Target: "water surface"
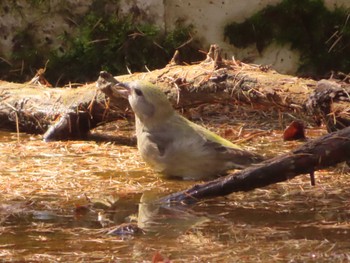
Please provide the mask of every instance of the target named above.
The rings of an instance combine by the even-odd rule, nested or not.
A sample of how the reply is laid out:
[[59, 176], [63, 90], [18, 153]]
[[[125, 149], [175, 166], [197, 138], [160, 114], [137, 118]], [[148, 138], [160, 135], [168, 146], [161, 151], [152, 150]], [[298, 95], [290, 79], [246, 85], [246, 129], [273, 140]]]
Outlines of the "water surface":
[[[350, 184], [343, 165], [316, 173], [316, 186], [312, 187], [308, 175], [300, 176], [293, 180], [250, 192], [236, 193], [226, 197], [203, 201], [191, 206], [166, 207], [152, 204], [152, 200], [160, 196], [188, 188], [195, 183], [160, 179], [142, 162], [134, 146], [125, 146], [107, 142], [85, 141], [43, 142], [41, 136], [0, 132], [0, 139], [0, 213], [1, 217], [0, 252], [1, 259], [5, 261], [56, 262], [151, 262], [153, 256], [157, 253], [176, 262], [342, 262], [350, 260]], [[281, 142], [281, 133], [272, 132], [246, 143], [246, 147], [274, 154], [285, 152], [297, 146], [301, 142]], [[132, 235], [112, 235], [106, 234], [118, 225], [132, 222], [137, 223], [143, 230]], [[319, 136], [323, 131], [309, 131], [309, 136]]]

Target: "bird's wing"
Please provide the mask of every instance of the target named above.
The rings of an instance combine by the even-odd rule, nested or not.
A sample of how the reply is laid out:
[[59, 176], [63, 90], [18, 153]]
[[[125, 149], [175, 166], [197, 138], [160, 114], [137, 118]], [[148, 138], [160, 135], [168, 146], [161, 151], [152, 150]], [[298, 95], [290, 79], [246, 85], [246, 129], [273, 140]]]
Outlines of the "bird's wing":
[[173, 141], [173, 138], [169, 137], [167, 134], [167, 133], [160, 131], [162, 132], [156, 132], [150, 133], [149, 132], [147, 136], [150, 143], [153, 144], [154, 148], [155, 148], [158, 150], [160, 158], [161, 157], [165, 155], [166, 150]]
[[[197, 151], [193, 153], [194, 149], [199, 149], [206, 142], [204, 138], [192, 127], [186, 123], [188, 121], [182, 121], [186, 119], [179, 118], [177, 119], [170, 119], [165, 125], [159, 126], [151, 131], [147, 132], [147, 140], [152, 144], [153, 148], [156, 148], [159, 153], [159, 157], [178, 157], [175, 155], [190, 156], [197, 155]], [[188, 154], [189, 151], [192, 154]]]
[[209, 147], [213, 147], [219, 151], [220, 152], [221, 152], [228, 148], [233, 149], [241, 150], [242, 149], [238, 146], [214, 133], [203, 127], [193, 123], [192, 127], [200, 136], [203, 140], [204, 144], [208, 146]]
[[244, 167], [252, 163], [261, 162], [263, 159], [260, 155], [244, 150], [240, 147], [210, 131], [200, 126], [196, 126], [196, 130], [201, 136], [203, 140], [203, 146], [207, 151], [211, 152], [216, 155], [218, 159], [224, 160], [231, 161], [236, 164], [237, 167]]
[[204, 144], [205, 149], [213, 153], [217, 158], [221, 160], [231, 162], [232, 166], [233, 167], [241, 169], [246, 167], [249, 166], [254, 163], [258, 163], [264, 160], [263, 157], [257, 154], [244, 150], [241, 149], [228, 147], [216, 142], [210, 140], [206, 140]]

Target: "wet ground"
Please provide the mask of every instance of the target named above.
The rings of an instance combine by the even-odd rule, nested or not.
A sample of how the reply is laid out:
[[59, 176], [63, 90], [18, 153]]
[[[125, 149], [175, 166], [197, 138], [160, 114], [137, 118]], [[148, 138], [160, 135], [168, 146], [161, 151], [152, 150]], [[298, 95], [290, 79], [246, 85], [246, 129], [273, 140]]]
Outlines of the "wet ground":
[[[142, 162], [134, 146], [126, 146], [104, 141], [73, 141], [44, 143], [40, 135], [30, 135], [1, 132], [0, 137], [0, 224], [0, 261], [26, 262], [151, 262], [156, 253], [175, 262], [345, 262], [350, 260], [350, 181], [344, 165], [316, 172], [316, 186], [311, 186], [309, 176], [303, 175], [293, 180], [250, 192], [233, 194], [227, 197], [204, 201], [185, 207], [152, 206], [151, 201], [161, 196], [190, 187], [195, 183], [160, 179]], [[294, 148], [303, 142], [282, 142], [280, 130], [265, 128], [258, 131], [243, 130], [239, 136], [245, 147], [263, 154], [276, 155]], [[237, 135], [236, 131], [219, 125], [212, 129], [231, 139]], [[323, 129], [308, 130], [308, 137], [316, 137], [325, 133]], [[126, 125], [118, 128], [124, 131], [126, 137], [132, 135], [132, 126]], [[112, 124], [96, 132], [110, 132], [117, 127]], [[127, 223], [123, 229], [115, 227]], [[245, 141], [244, 136], [251, 138]]]

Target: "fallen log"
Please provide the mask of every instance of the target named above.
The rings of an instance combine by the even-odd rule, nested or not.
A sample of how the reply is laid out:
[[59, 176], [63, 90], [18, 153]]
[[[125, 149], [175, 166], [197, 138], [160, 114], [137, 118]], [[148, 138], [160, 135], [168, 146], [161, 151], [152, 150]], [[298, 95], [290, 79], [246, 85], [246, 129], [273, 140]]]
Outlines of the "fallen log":
[[[263, 66], [250, 65], [237, 61], [222, 60], [220, 56], [220, 49], [214, 44], [208, 53], [207, 59], [196, 65], [184, 66], [174, 63], [179, 59], [173, 59], [171, 64], [163, 69], [150, 72], [117, 77], [118, 81], [110, 74], [102, 72], [97, 82], [99, 89], [112, 99], [120, 98], [115, 86], [117, 82], [125, 82], [137, 80], [145, 80], [157, 84], [165, 93], [175, 108], [182, 109], [197, 106], [204, 103], [244, 103], [261, 110], [287, 112], [294, 115], [296, 119], [305, 119], [310, 123], [319, 124], [318, 119], [324, 120], [328, 128], [330, 123], [342, 123], [341, 129], [350, 124], [350, 103], [341, 104], [337, 101], [349, 102], [344, 98], [344, 94], [349, 94], [350, 86], [345, 83], [339, 84], [334, 81], [328, 81], [322, 80], [318, 82], [308, 79], [304, 79], [281, 74]], [[320, 87], [324, 86], [325, 81], [330, 86], [336, 87], [337, 91], [319, 94]], [[332, 110], [334, 102], [338, 104], [336, 110]], [[335, 131], [329, 127], [328, 131]], [[326, 95], [330, 95], [327, 99]], [[319, 107], [327, 104], [327, 106]]]
[[260, 164], [215, 180], [200, 185], [196, 185], [189, 189], [163, 197], [158, 201], [162, 203], [183, 203], [185, 204], [197, 202], [199, 200], [228, 195], [234, 192], [243, 191], [248, 191], [291, 179], [299, 175], [306, 174], [310, 174], [312, 179], [314, 171], [334, 165], [338, 163], [350, 160], [350, 127], [326, 135], [318, 138], [307, 143], [290, 153], [270, 159]]
[[[319, 115], [320, 111], [315, 107], [307, 107], [310, 95], [313, 94], [317, 82], [313, 80], [294, 77], [287, 75], [280, 74], [266, 67], [245, 64], [239, 61], [221, 59], [220, 49], [214, 44], [208, 53], [207, 59], [196, 65], [178, 65], [178, 59], [173, 59], [169, 65], [162, 69], [149, 72], [118, 76], [118, 80], [124, 82], [143, 79], [155, 83], [162, 88], [176, 109], [187, 109], [207, 103], [220, 103], [229, 104], [244, 103], [262, 111], [270, 111], [287, 112], [297, 119], [305, 119], [311, 124], [313, 114]], [[104, 123], [118, 119], [125, 114], [128, 103], [125, 99], [119, 97], [114, 90], [113, 82], [101, 76], [97, 83], [103, 83], [98, 90], [95, 83], [74, 88], [48, 88], [28, 83], [22, 84], [0, 82], [0, 129], [33, 133], [45, 133], [44, 138], [48, 140], [76, 138], [83, 138], [93, 128]], [[350, 112], [348, 104], [340, 104], [336, 113]]]
[[[180, 65], [172, 63], [162, 69], [144, 73], [137, 73], [130, 75], [117, 77], [118, 81], [122, 82], [126, 82], [138, 80], [144, 80], [157, 84], [166, 94], [168, 98], [176, 108], [187, 108], [197, 106], [204, 103], [213, 103], [217, 102], [226, 103], [234, 103], [238, 102], [248, 104], [259, 109], [266, 110], [276, 109], [276, 110], [305, 115], [305, 104], [315, 87], [317, 82], [310, 79], [306, 79], [280, 74], [275, 71], [263, 66], [245, 64], [239, 61], [231, 60], [222, 60], [220, 56], [220, 49], [214, 44], [208, 53], [207, 59], [199, 64], [191, 65]], [[111, 98], [119, 98], [118, 93], [113, 91], [113, 83], [108, 78], [104, 79], [107, 75], [100, 75], [98, 82], [103, 81], [103, 91]], [[108, 82], [111, 83], [107, 89]]]
[[117, 103], [110, 105], [104, 94], [100, 92], [96, 89], [95, 84], [86, 85], [78, 88], [47, 88], [42, 86], [30, 84], [23, 84], [4, 82], [0, 82], [0, 129], [38, 134], [47, 133], [43, 136], [47, 140], [52, 140], [74, 138], [82, 138], [93, 128], [105, 122], [115, 120], [121, 116], [127, 104], [126, 100], [121, 100]]

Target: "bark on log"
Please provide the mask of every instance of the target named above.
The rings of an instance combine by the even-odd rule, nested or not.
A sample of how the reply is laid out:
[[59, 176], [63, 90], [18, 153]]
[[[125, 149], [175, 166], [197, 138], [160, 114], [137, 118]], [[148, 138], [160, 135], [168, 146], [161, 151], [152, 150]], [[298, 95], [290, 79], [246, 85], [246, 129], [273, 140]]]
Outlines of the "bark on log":
[[309, 111], [313, 114], [315, 118], [320, 118], [326, 125], [328, 132], [332, 132], [350, 126], [350, 85], [335, 83], [337, 82], [326, 80], [322, 80], [317, 83], [315, 91], [311, 95], [309, 99], [306, 104]]
[[[90, 129], [102, 123], [117, 119], [128, 104], [124, 99], [110, 105], [104, 94], [97, 90], [95, 84], [86, 85], [78, 88], [47, 88], [36, 85], [4, 82], [0, 82], [0, 129], [16, 131], [39, 134], [46, 133], [44, 137], [47, 140], [77, 138], [84, 137]], [[120, 111], [115, 105], [124, 108]], [[47, 129], [52, 125], [50, 129]]]
[[258, 165], [210, 182], [195, 186], [187, 190], [181, 192], [175, 193], [160, 199], [159, 202], [164, 203], [185, 203], [183, 204], [193, 203], [199, 200], [227, 195], [239, 191], [248, 191], [291, 179], [299, 175], [306, 174], [310, 174], [312, 180], [314, 171], [334, 165], [338, 163], [350, 160], [350, 126], [342, 130], [328, 134], [305, 144], [292, 152], [266, 161]]

